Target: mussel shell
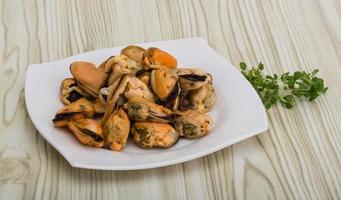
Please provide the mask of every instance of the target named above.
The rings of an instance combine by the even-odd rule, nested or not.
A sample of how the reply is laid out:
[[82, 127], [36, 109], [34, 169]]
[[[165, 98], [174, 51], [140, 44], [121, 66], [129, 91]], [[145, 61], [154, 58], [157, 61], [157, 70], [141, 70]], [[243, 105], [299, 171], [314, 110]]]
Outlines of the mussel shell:
[[154, 93], [158, 98], [160, 102], [164, 102], [168, 103], [170, 101], [175, 99], [179, 92], [178, 83], [178, 77], [176, 73], [175, 74], [173, 70], [171, 70], [164, 68], [158, 68], [160, 69], [153, 70], [151, 73], [150, 81], [151, 87]]
[[150, 85], [150, 79], [151, 73], [149, 69], [141, 69], [143, 70], [139, 70], [135, 75], [140, 80], [147, 86], [149, 87]]
[[83, 97], [80, 93], [75, 90], [73, 90], [73, 92], [72, 90], [66, 98], [67, 98], [67, 99], [70, 103], [74, 102]]
[[124, 103], [124, 101], [128, 100], [133, 97], [138, 96], [142, 98], [146, 99], [150, 101], [154, 101], [154, 96], [153, 94], [145, 84], [136, 77], [134, 76], [125, 75], [120, 79], [115, 82], [112, 86], [116, 85], [118, 85], [112, 88], [111, 88], [108, 96], [106, 109], [103, 119], [102, 117], [101, 125], [104, 125], [112, 113], [117, 107], [120, 104]]
[[86, 92], [92, 96], [96, 98], [98, 96], [99, 92], [102, 87], [106, 82], [107, 77], [103, 70], [98, 69], [93, 63], [77, 61], [78, 62], [73, 62], [70, 66], [70, 71], [78, 85], [82, 90]]
[[71, 131], [76, 137], [80, 142], [86, 145], [97, 147], [102, 147], [104, 144], [104, 138], [102, 133], [102, 129], [98, 122], [96, 120], [90, 119], [81, 119], [77, 120], [69, 121], [68, 126]]
[[110, 57], [105, 66], [105, 72], [110, 75], [109, 76], [107, 81], [107, 85], [109, 85], [109, 86], [124, 75], [133, 75], [142, 67], [136, 63], [136, 61], [131, 59], [125, 55], [118, 55], [120, 56]]
[[104, 114], [105, 110], [105, 106], [99, 98], [95, 99], [92, 102], [95, 112], [96, 117], [98, 117]]
[[143, 54], [142, 61], [141, 61], [143, 66], [146, 68], [150, 68], [155, 69], [161, 67], [165, 67], [175, 69], [177, 66], [177, 60], [170, 54], [169, 53], [154, 47], [151, 47]]
[[126, 110], [130, 119], [132, 120], [139, 121], [146, 121], [149, 116], [149, 106], [145, 104], [143, 104], [136, 102], [130, 103], [132, 102], [127, 102], [124, 107]]
[[125, 146], [127, 141], [130, 130], [130, 121], [125, 111], [121, 108], [120, 109], [114, 112], [110, 117], [106, 123], [103, 128], [103, 132], [105, 140], [105, 143], [106, 147], [110, 148], [111, 150], [118, 151], [122, 150]]
[[141, 47], [132, 45], [128, 46], [122, 49], [121, 52], [122, 55], [125, 55], [131, 59], [137, 62], [141, 62], [143, 55], [146, 51], [146, 50]]
[[179, 95], [179, 104], [177, 110], [181, 111], [185, 111], [192, 108], [193, 106], [190, 101], [189, 101], [187, 97], [188, 93], [187, 91], [181, 91]]
[[73, 118], [76, 114], [79, 114], [83, 112], [63, 112], [65, 113], [60, 113], [55, 115], [55, 116], [52, 120], [53, 122], [57, 122], [63, 120], [69, 120]]
[[174, 120], [177, 116], [176, 114], [172, 113], [172, 111], [162, 106], [146, 100], [140, 97], [133, 97], [124, 105], [124, 109], [126, 110], [128, 115], [131, 120], [138, 121], [159, 122], [165, 122], [165, 123], [174, 121]]
[[188, 91], [200, 88], [201, 87], [206, 84], [207, 76], [205, 75], [187, 74], [189, 75], [183, 75], [179, 76], [179, 80], [180, 86], [182, 90]]
[[99, 135], [95, 132], [84, 128], [80, 128], [79, 131], [83, 133], [83, 134], [88, 136], [92, 138], [95, 142], [102, 142], [104, 140], [103, 137], [104, 136]]
[[206, 113], [207, 112], [212, 108], [216, 101], [216, 96], [215, 91], [213, 85], [206, 83], [205, 85], [200, 88], [193, 90], [189, 91], [187, 100], [188, 99], [190, 101], [192, 105], [191, 109], [195, 110], [202, 113]]
[[179, 76], [179, 81], [181, 89], [184, 90], [188, 91], [200, 88], [201, 87], [208, 82], [212, 80], [211, 76], [208, 73], [201, 69], [197, 68], [179, 68], [177, 72], [177, 73]]
[[135, 75], [137, 77], [145, 73], [149, 73], [152, 71], [149, 69], [142, 69], [138, 71], [137, 71]]
[[131, 132], [133, 137], [133, 141], [139, 146], [145, 148], [168, 148], [172, 146], [178, 141], [179, 135], [171, 125], [164, 123], [160, 123], [140, 122], [136, 122], [132, 125], [132, 129]]
[[184, 78], [191, 81], [206, 81], [207, 77], [206, 75], [189, 74], [188, 74], [184, 75], [179, 75], [179, 77]]
[[64, 105], [68, 105], [73, 102], [74, 102], [83, 97], [88, 98], [89, 98], [89, 95], [88, 95], [79, 88], [76, 82], [73, 78], [67, 78], [63, 80], [60, 86], [60, 98], [62, 102]]
[[163, 100], [158, 99], [158, 103], [166, 107], [170, 107], [175, 99], [177, 98], [180, 93], [180, 88], [178, 83], [176, 83], [176, 84], [173, 88], [169, 95]]
[[188, 138], [196, 138], [204, 136], [210, 131], [212, 125], [212, 121], [210, 117], [208, 115], [193, 111], [189, 111], [186, 115], [180, 116], [177, 118], [173, 124], [175, 128], [180, 135], [181, 136]]
[[53, 120], [52, 120], [55, 126], [58, 127], [62, 127], [66, 126], [69, 121], [84, 118], [92, 118], [94, 115], [95, 111], [93, 106], [91, 102], [83, 98], [80, 99], [64, 107], [57, 112]]

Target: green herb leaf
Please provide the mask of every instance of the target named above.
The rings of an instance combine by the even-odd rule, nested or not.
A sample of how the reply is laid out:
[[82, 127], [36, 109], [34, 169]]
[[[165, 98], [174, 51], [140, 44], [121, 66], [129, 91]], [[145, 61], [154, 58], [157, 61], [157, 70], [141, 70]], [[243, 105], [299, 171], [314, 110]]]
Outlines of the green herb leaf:
[[252, 85], [255, 89], [260, 97], [266, 109], [270, 109], [272, 105], [273, 105], [279, 102], [287, 108], [292, 108], [296, 102], [295, 97], [306, 97], [310, 102], [314, 100], [329, 89], [325, 87], [324, 80], [316, 76], [318, 72], [318, 68], [309, 73], [304, 71], [297, 71], [292, 74], [288, 72], [284, 73], [281, 75], [274, 74], [272, 75], [266, 75], [263, 73], [264, 65], [260, 62], [257, 67], [252, 67], [250, 70], [245, 62], [241, 62], [240, 65], [241, 72], [245, 77]]
[[240, 65], [241, 70], [246, 70], [247, 66], [245, 62], [241, 62]]

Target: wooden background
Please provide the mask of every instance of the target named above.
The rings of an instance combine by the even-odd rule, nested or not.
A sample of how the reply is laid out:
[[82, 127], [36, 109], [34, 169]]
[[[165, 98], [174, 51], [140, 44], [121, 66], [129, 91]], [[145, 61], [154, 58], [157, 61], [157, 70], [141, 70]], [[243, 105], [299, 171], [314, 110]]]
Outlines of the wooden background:
[[[0, 0], [0, 199], [341, 199], [341, 48], [341, 0], [335, 0], [227, 0], [187, 0], [132, 0], [102, 1], [92, 0], [86, 1]], [[177, 165], [156, 169], [123, 172], [119, 171], [96, 171], [71, 168], [64, 158], [41, 137], [32, 124], [26, 112], [23, 91], [26, 67], [30, 64], [51, 61], [91, 50], [133, 43], [191, 37], [199, 36], [205, 39], [217, 52], [236, 65], [243, 60], [251, 64], [256, 64], [260, 61], [265, 62], [267, 71], [279, 73], [301, 69], [311, 70], [318, 67], [321, 76], [325, 78], [330, 89], [326, 94], [313, 103], [302, 101], [292, 110], [287, 110], [280, 106], [276, 106], [268, 111], [269, 131], [203, 158]]]

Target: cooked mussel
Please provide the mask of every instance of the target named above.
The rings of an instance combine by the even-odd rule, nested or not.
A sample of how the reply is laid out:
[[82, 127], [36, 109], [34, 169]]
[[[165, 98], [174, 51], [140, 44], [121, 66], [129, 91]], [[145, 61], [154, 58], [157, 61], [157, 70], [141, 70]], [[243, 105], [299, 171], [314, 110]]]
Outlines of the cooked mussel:
[[83, 98], [80, 99], [64, 107], [57, 112], [53, 120], [52, 120], [55, 126], [58, 127], [65, 127], [71, 120], [75, 120], [83, 118], [92, 118], [94, 115], [95, 111], [92, 103], [89, 101]]
[[111, 86], [107, 87], [104, 87], [100, 89], [99, 96], [98, 95], [99, 99], [104, 106], [105, 104], [106, 106], [108, 97], [111, 87]]
[[144, 83], [145, 83], [145, 85], [149, 87], [150, 85], [150, 81], [151, 71], [148, 69], [144, 69], [140, 70], [134, 75], [139, 79]]
[[126, 56], [135, 61], [139, 63], [141, 62], [143, 55], [146, 51], [146, 50], [141, 47], [132, 45], [131, 45], [129, 46], [128, 46], [121, 50], [121, 54]]
[[151, 87], [154, 93], [158, 98], [159, 101], [164, 105], [168, 105], [179, 95], [180, 89], [177, 81], [178, 77], [175, 70], [172, 70], [164, 68], [160, 68], [155, 70], [154, 69], [151, 73], [150, 80]]
[[188, 95], [187, 96], [190, 103], [192, 107], [191, 106], [192, 109], [202, 113], [206, 113], [207, 112], [212, 108], [216, 101], [216, 95], [212, 84], [206, 83], [205, 85], [197, 89], [189, 91]]
[[166, 52], [157, 48], [151, 47], [144, 53], [142, 59], [142, 63], [143, 67], [153, 69], [163, 67], [171, 68], [173, 69], [177, 67], [177, 61], [173, 56]]
[[196, 68], [179, 68], [178, 71], [179, 81], [181, 89], [187, 91], [197, 89], [201, 87], [210, 81], [211, 79], [210, 75], [203, 70]]
[[80, 142], [86, 145], [87, 145], [100, 148], [104, 145], [104, 138], [102, 133], [102, 129], [100, 125], [96, 120], [90, 119], [79, 119], [77, 120], [73, 120], [68, 123], [68, 126], [71, 131], [77, 138]]
[[124, 55], [117, 55], [119, 56], [114, 56], [109, 58], [106, 62], [105, 67], [105, 73], [110, 74], [106, 84], [109, 85], [109, 86], [124, 75], [134, 74], [139, 70], [141, 69], [141, 66], [137, 65], [136, 61], [129, 58], [128, 56]]
[[164, 107], [140, 97], [136, 96], [137, 97], [132, 97], [126, 104], [125, 102], [124, 108], [127, 112], [128, 115], [131, 120], [138, 121], [160, 122], [169, 122], [173, 121], [176, 116], [176, 115], [172, 113], [172, 111], [167, 108]]
[[187, 111], [193, 107], [193, 106], [189, 99], [188, 98], [188, 91], [181, 90], [180, 93], [175, 101], [173, 108], [173, 110], [174, 110], [178, 111], [183, 112]]
[[99, 92], [102, 87], [106, 83], [107, 77], [107, 75], [101, 70], [97, 68], [94, 64], [87, 62], [82, 62], [78, 61], [80, 62], [73, 62], [70, 66], [70, 71], [78, 85], [81, 89], [90, 95], [96, 98], [98, 96]]
[[105, 106], [99, 98], [95, 99], [92, 102], [95, 112], [95, 116], [98, 116], [96, 117], [103, 115], [105, 111]]
[[101, 124], [104, 125], [106, 121], [112, 113], [117, 107], [117, 106], [122, 105], [128, 100], [133, 97], [141, 97], [148, 100], [153, 102], [154, 100], [154, 96], [153, 94], [145, 84], [136, 77], [134, 76], [125, 75], [125, 76], [115, 82], [112, 86], [116, 86], [111, 88], [110, 89], [108, 96], [106, 110], [103, 118]]
[[197, 138], [207, 135], [212, 126], [212, 121], [209, 115], [205, 114], [212, 108], [216, 101], [216, 95], [212, 83], [212, 76], [203, 70], [196, 68], [177, 68], [177, 60], [170, 53], [153, 47], [147, 49], [137, 46], [131, 45], [122, 49], [119, 55], [110, 57], [98, 65], [83, 61], [73, 62], [70, 66], [72, 77], [63, 80], [60, 87], [60, 98], [65, 106], [57, 112], [53, 120], [54, 127], [67, 127], [81, 143], [91, 146], [102, 147], [115, 151], [120, 151], [125, 147], [130, 134], [134, 142], [139, 146], [145, 148], [167, 148], [173, 146], [180, 137], [189, 138]]
[[130, 121], [127, 114], [126, 113], [123, 109], [124, 108], [120, 108], [120, 109], [114, 112], [110, 117], [106, 123], [103, 128], [103, 133], [105, 141], [105, 146], [112, 150], [116, 151], [120, 151], [121, 150], [125, 147], [128, 137], [130, 130]]
[[181, 136], [188, 138], [196, 138], [201, 137], [207, 134], [211, 128], [212, 124], [212, 120], [211, 119], [208, 115], [193, 111], [188, 111], [186, 115], [180, 116], [175, 119], [174, 126], [176, 130], [180, 135]]
[[73, 102], [83, 97], [88, 97], [88, 95], [81, 90], [78, 86], [76, 82], [73, 78], [67, 78], [63, 80], [60, 87], [60, 98], [64, 105], [68, 105]]
[[145, 148], [167, 148], [173, 146], [177, 141], [179, 137], [179, 135], [172, 126], [166, 123], [160, 123], [140, 122], [136, 122], [132, 125], [132, 129], [131, 132], [133, 137], [133, 141], [139, 146]]

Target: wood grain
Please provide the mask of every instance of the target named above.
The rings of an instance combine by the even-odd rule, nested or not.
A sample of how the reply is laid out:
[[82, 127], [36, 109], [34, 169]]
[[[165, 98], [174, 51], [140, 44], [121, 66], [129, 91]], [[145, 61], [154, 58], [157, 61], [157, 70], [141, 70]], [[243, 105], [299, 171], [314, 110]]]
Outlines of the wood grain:
[[[239, 0], [224, 1], [214, 0], [168, 0], [84, 1], [0, 0], [0, 187], [0, 199], [341, 199], [341, 48], [341, 2], [337, 0], [283, 0], [277, 1], [261, 0], [257, 1]], [[269, 131], [203, 158], [172, 166], [155, 169], [125, 172], [119, 171], [97, 171], [71, 168], [64, 158], [41, 137], [32, 124], [26, 111], [23, 92], [25, 72], [29, 64], [51, 61], [91, 50], [120, 45], [150, 41], [190, 37], [199, 36], [205, 39], [217, 52], [236, 65], [243, 60], [250, 64], [265, 63], [267, 71], [278, 73], [300, 69], [309, 70], [319, 67], [321, 76], [325, 78], [330, 89], [327, 94], [312, 103], [301, 101], [290, 111], [278, 105], [268, 111]]]

